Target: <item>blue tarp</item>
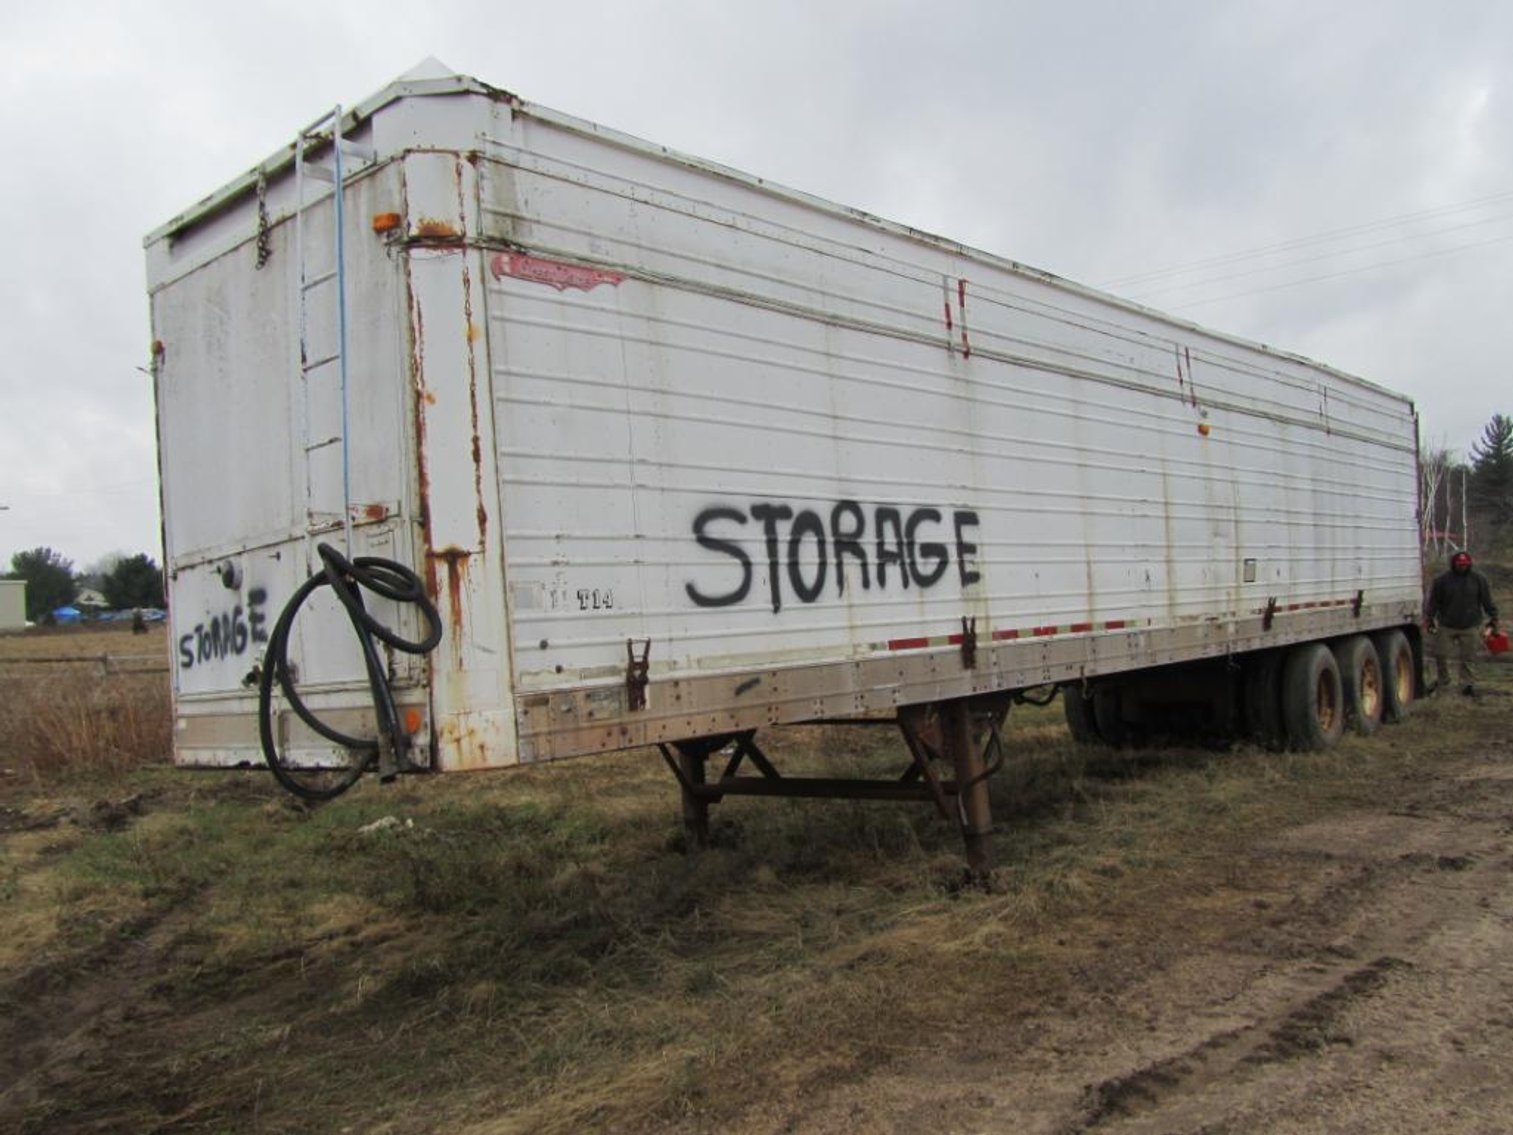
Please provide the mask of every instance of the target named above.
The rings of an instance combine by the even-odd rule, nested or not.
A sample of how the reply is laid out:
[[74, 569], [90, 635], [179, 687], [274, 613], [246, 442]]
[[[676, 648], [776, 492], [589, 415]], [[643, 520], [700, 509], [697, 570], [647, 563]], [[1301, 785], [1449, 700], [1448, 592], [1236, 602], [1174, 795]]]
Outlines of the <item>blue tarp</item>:
[[81, 612], [76, 608], [69, 606], [65, 606], [54, 609], [51, 613], [55, 622], [59, 624], [71, 624], [80, 622], [82, 617]]

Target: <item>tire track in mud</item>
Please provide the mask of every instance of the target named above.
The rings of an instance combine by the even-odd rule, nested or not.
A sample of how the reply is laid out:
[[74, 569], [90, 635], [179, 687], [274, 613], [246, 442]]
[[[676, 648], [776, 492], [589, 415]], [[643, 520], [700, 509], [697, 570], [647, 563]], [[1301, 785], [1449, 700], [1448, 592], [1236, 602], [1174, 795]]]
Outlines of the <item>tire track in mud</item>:
[[1159, 1107], [1169, 1095], [1189, 1090], [1197, 1081], [1232, 1080], [1258, 1068], [1314, 1053], [1329, 1044], [1353, 1044], [1351, 1036], [1340, 1029], [1340, 1020], [1350, 1005], [1380, 989], [1393, 971], [1410, 967], [1410, 963], [1394, 957], [1380, 957], [1367, 965], [1342, 971], [1323, 989], [1296, 1006], [1267, 1027], [1249, 1026], [1217, 1033], [1185, 1053], [1158, 1061], [1130, 1074], [1114, 1077], [1086, 1089], [1086, 1113], [1062, 1129], [1057, 1135], [1082, 1135], [1105, 1126], [1110, 1120], [1130, 1118]]
[[[1321, 861], [1325, 869], [1263, 931], [1235, 944], [1271, 960], [1272, 993], [1260, 973], [1247, 984], [1260, 1000], [1247, 1008], [1254, 1023], [1221, 1030], [1178, 1052], [1088, 1085], [1077, 1113], [1056, 1135], [1163, 1133], [1167, 1135], [1229, 1135], [1276, 1130], [1459, 1130], [1454, 1117], [1392, 1103], [1383, 1078], [1409, 1082], [1422, 1075], [1419, 1100], [1435, 1099], [1435, 1083], [1423, 1068], [1442, 1062], [1454, 1067], [1470, 1036], [1489, 1034], [1504, 1057], [1513, 1050], [1513, 1022], [1501, 1026], [1491, 1011], [1500, 983], [1488, 963], [1513, 949], [1513, 904], [1509, 901], [1508, 804], [1513, 788], [1506, 777], [1468, 778], [1458, 792], [1437, 791], [1405, 812], [1347, 817], [1295, 830], [1262, 850]], [[1507, 1100], [1499, 1119], [1470, 1115], [1466, 1131], [1513, 1130], [1513, 1100]], [[1350, 1118], [1326, 1120], [1322, 1117], [1348, 1096]], [[1405, 1052], [1424, 1054], [1420, 1069], [1399, 1069]], [[1138, 990], [1138, 997], [1160, 997], [1160, 981]], [[1481, 807], [1465, 807], [1468, 784]], [[1372, 957], [1365, 965], [1342, 959]]]

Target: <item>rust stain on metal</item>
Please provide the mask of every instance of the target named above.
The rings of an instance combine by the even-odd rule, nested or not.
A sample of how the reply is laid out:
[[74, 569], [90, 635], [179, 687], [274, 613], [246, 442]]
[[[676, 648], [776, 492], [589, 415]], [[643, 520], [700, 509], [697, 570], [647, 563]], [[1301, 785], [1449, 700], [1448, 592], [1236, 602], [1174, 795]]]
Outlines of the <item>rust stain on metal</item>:
[[962, 352], [964, 358], [969, 358], [971, 353], [966, 316], [966, 291], [967, 281], [963, 278], [959, 278], [957, 284], [958, 312], [960, 323]]
[[365, 519], [376, 521], [385, 519], [388, 515], [387, 507], [381, 503], [375, 503], [364, 506], [362, 512]]
[[[426, 443], [425, 406], [435, 403], [435, 398], [425, 387], [423, 364], [424, 354], [423, 317], [411, 282], [409, 260], [404, 257], [408, 299], [411, 318], [410, 369], [417, 396], [413, 408], [415, 438], [418, 509], [418, 518], [425, 544], [429, 546], [431, 529], [430, 498]], [[434, 564], [428, 555], [425, 562], [425, 583], [428, 596], [435, 600], [439, 594]]]
[[461, 235], [454, 226], [448, 222], [434, 218], [421, 218], [418, 222], [414, 231], [415, 236], [426, 239], [455, 240], [460, 239]]
[[945, 344], [949, 355], [954, 355], [955, 351], [954, 322], [952, 311], [952, 301], [949, 277], [942, 274], [941, 280], [943, 309], [945, 333]]
[[474, 483], [479, 547], [484, 549], [488, 522], [488, 517], [483, 486], [483, 460], [481, 440], [476, 358], [472, 343], [471, 332], [474, 327], [472, 303], [470, 271], [464, 259], [463, 272], [463, 291], [466, 325], [470, 333], [467, 351], [468, 382], [471, 425], [471, 456], [474, 468]]
[[471, 553], [454, 545], [439, 550], [427, 551], [427, 573], [429, 578], [435, 578], [436, 562], [444, 563], [447, 579], [447, 610], [454, 649], [454, 661], [457, 669], [464, 668], [461, 647], [464, 629], [463, 592], [466, 586]]
[[[422, 546], [429, 548], [431, 541], [430, 491], [426, 449], [425, 405], [434, 403], [434, 396], [426, 389], [424, 371], [424, 336], [423, 315], [415, 291], [410, 258], [402, 255], [405, 289], [411, 322], [409, 349], [410, 374], [416, 396], [412, 406], [415, 434], [415, 457], [417, 508], [416, 520], [420, 528]], [[430, 721], [442, 725], [430, 731], [429, 752], [432, 768], [439, 768], [443, 744], [441, 738], [445, 723], [437, 713], [436, 665], [427, 664], [426, 669], [426, 707]], [[440, 596], [434, 561], [428, 556], [423, 556], [424, 584], [427, 596], [434, 602]], [[404, 210], [408, 211], [408, 196], [402, 188]], [[461, 648], [454, 640], [453, 651]]]
[[518, 110], [524, 107], [524, 101], [518, 96], [511, 92], [501, 88], [493, 87], [487, 87], [488, 98], [508, 106], [513, 110]]

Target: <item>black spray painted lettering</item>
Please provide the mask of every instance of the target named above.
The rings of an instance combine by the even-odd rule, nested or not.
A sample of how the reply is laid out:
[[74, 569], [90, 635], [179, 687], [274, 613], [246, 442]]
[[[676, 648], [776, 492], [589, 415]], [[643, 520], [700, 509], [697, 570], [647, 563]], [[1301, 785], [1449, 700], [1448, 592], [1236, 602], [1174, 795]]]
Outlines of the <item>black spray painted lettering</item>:
[[[906, 511], [890, 504], [872, 506], [870, 549], [867, 511], [860, 503], [844, 499], [831, 507], [828, 524], [818, 511], [770, 502], [758, 502], [745, 509], [723, 504], [704, 509], [695, 517], [692, 528], [695, 541], [703, 548], [728, 557], [738, 572], [734, 585], [722, 592], [711, 592], [690, 581], [684, 585], [689, 598], [700, 607], [727, 607], [747, 599], [755, 577], [752, 558], [738, 538], [748, 520], [760, 522], [772, 611], [782, 610], [784, 575], [790, 592], [802, 603], [812, 603], [821, 596], [833, 565], [838, 595], [845, 595], [847, 560], [856, 566], [862, 590], [886, 589], [895, 578], [899, 587], [928, 589], [944, 578], [953, 557], [952, 545], [927, 538], [946, 520], [940, 508], [921, 507]], [[967, 531], [980, 525], [977, 512], [960, 508], [950, 513], [959, 581], [964, 588], [982, 579], [974, 564], [979, 545], [967, 539]], [[723, 536], [710, 530], [723, 527]]]
[[753, 569], [750, 559], [738, 543], [709, 535], [705, 530], [709, 525], [719, 522], [729, 522], [744, 525], [748, 521], [744, 511], [728, 507], [711, 507], [701, 512], [694, 521], [693, 530], [696, 541], [703, 548], [730, 556], [740, 564], [742, 573], [739, 585], [723, 595], [711, 597], [702, 593], [691, 582], [686, 584], [687, 594], [696, 605], [703, 607], [717, 607], [735, 604], [744, 599], [750, 591], [753, 577]]
[[187, 669], [216, 660], [243, 655], [252, 644], [264, 643], [268, 640], [267, 617], [264, 609], [268, 593], [260, 587], [248, 591], [246, 609], [239, 605], [208, 618], [178, 639], [178, 660], [181, 668]]

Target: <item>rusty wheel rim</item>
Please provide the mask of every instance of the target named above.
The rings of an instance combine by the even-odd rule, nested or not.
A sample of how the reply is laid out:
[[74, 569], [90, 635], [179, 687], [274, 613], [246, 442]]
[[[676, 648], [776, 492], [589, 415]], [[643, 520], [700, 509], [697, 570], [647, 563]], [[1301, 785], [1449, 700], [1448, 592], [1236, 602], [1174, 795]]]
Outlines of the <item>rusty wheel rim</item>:
[[1405, 705], [1413, 700], [1414, 693], [1411, 652], [1405, 649], [1399, 649], [1394, 670], [1394, 686], [1398, 704]]
[[1316, 686], [1316, 715], [1319, 726], [1327, 734], [1334, 731], [1339, 711], [1336, 683], [1331, 680], [1331, 674], [1327, 671], [1320, 674]]
[[1368, 660], [1363, 667], [1360, 675], [1359, 696], [1360, 709], [1362, 716], [1369, 720], [1375, 720], [1380, 716], [1382, 705], [1383, 689], [1380, 668], [1376, 660]]

